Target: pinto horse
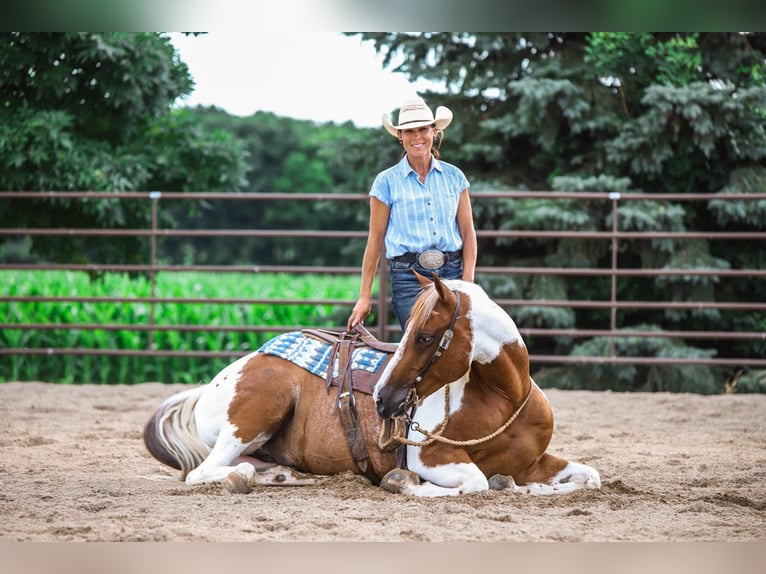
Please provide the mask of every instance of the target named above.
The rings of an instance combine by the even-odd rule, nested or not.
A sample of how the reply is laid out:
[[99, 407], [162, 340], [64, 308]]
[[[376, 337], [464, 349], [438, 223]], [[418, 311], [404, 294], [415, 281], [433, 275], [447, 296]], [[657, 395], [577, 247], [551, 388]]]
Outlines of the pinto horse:
[[[179, 470], [188, 485], [222, 481], [231, 492], [249, 492], [253, 485], [313, 484], [319, 476], [349, 471], [364, 474], [389, 491], [418, 496], [458, 495], [494, 489], [509, 489], [519, 493], [550, 494], [600, 488], [600, 474], [591, 467], [552, 456], [546, 452], [553, 432], [553, 415], [548, 399], [530, 377], [528, 352], [514, 322], [478, 285], [459, 280], [442, 280], [434, 275], [433, 281], [419, 276], [425, 289], [416, 302], [400, 343], [387, 350], [383, 369], [370, 395], [356, 391], [334, 395], [321, 377], [285, 358], [259, 351], [240, 358], [219, 372], [209, 384], [181, 392], [165, 400], [144, 428], [144, 440], [149, 452], [160, 461]], [[351, 394], [365, 457], [354, 456], [343, 424], [338, 419], [339, 396]], [[396, 445], [405, 450], [404, 465], [397, 465]]]

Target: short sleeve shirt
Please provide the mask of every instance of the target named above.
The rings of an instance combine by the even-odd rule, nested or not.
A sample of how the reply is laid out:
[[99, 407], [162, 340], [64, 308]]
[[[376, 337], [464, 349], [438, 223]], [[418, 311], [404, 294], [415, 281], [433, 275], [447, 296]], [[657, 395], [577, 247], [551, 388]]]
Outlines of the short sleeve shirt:
[[462, 248], [462, 241], [457, 223], [457, 211], [461, 193], [468, 193], [469, 183], [463, 172], [452, 164], [432, 158], [431, 167], [425, 179], [425, 183], [421, 183], [405, 156], [399, 163], [379, 173], [373, 182], [369, 194], [389, 207], [390, 213], [385, 239], [386, 257], [390, 259], [408, 252], [418, 253], [430, 249], [438, 249], [442, 251], [456, 251]]

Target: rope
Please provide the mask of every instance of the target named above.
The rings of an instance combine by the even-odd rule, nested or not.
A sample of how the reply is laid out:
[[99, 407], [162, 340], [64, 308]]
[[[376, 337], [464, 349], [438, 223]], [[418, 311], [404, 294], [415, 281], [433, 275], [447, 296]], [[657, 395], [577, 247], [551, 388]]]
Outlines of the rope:
[[428, 437], [422, 441], [415, 441], [402, 437], [392, 437], [392, 439], [402, 444], [410, 446], [427, 446], [435, 442], [439, 442], [455, 446], [474, 446], [491, 440], [509, 428], [519, 415], [526, 405], [531, 396], [533, 387], [530, 383], [530, 388], [526, 397], [522, 403], [505, 423], [492, 433], [481, 438], [462, 441], [455, 440], [442, 436], [449, 420], [449, 399], [450, 385], [445, 386], [445, 416], [439, 429], [433, 433], [421, 428], [416, 422], [412, 422], [412, 429]]

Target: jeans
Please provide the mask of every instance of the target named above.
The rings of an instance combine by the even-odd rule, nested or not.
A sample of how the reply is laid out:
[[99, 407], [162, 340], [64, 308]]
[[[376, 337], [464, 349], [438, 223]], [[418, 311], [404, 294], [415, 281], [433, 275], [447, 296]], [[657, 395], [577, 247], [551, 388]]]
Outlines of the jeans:
[[415, 263], [409, 263], [390, 261], [389, 271], [391, 280], [392, 302], [396, 317], [403, 331], [406, 323], [416, 299], [420, 295], [422, 288], [416, 276], [412, 271], [413, 269], [422, 275], [430, 279], [434, 272], [440, 279], [458, 279], [462, 278], [463, 266], [462, 257], [448, 262], [440, 268], [434, 270], [426, 269]]

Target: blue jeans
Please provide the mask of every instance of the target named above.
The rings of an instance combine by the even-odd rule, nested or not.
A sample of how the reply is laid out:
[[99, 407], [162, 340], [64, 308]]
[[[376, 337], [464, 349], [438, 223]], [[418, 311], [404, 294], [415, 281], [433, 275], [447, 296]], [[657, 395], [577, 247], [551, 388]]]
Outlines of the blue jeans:
[[463, 266], [462, 257], [452, 261], [448, 262], [440, 268], [435, 270], [426, 269], [416, 263], [408, 263], [393, 261], [389, 261], [389, 268], [391, 281], [392, 301], [395, 315], [403, 331], [405, 325], [415, 301], [422, 291], [422, 287], [412, 270], [430, 279], [434, 272], [440, 279], [458, 279], [462, 278]]

